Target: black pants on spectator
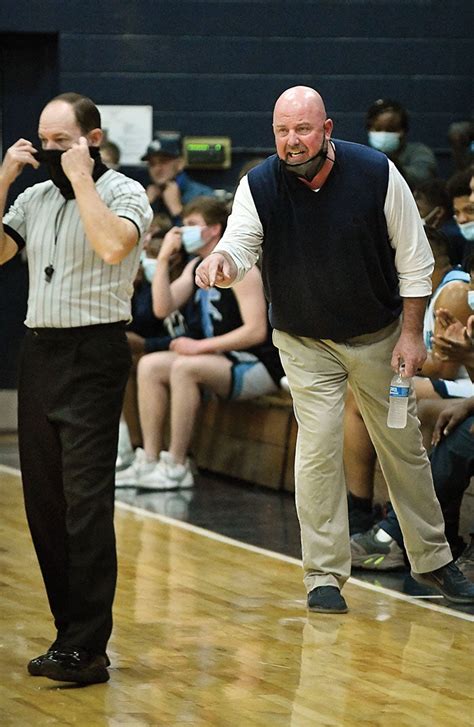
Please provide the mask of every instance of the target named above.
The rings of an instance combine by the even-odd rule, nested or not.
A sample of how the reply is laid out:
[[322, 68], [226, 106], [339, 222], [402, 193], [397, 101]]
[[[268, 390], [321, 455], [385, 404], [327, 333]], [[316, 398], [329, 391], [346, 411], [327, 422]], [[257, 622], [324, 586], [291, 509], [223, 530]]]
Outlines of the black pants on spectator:
[[[434, 447], [430, 457], [435, 491], [441, 506], [445, 522], [445, 533], [454, 557], [458, 556], [461, 545], [459, 534], [460, 509], [464, 492], [469, 487], [470, 479], [474, 473], [474, 435], [469, 432], [474, 423], [474, 416], [470, 416], [446, 437], [443, 437], [438, 445]], [[391, 508], [385, 519], [378, 524], [399, 544], [403, 548], [403, 537], [395, 512]], [[415, 481], [412, 486], [417, 486]]]
[[19, 383], [19, 445], [26, 514], [57, 631], [55, 646], [74, 646], [103, 654], [112, 629], [112, 606], [115, 590], [117, 569], [114, 526], [114, 483], [119, 422], [124, 390], [130, 368], [131, 358], [124, 325], [115, 323], [71, 329], [36, 329], [28, 331], [23, 344]]

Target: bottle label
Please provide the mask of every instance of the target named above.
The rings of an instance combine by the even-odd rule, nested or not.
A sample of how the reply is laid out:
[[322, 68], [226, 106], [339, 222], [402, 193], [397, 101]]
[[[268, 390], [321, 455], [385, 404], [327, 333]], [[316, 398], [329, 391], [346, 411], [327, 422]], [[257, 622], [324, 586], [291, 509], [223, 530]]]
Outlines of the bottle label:
[[409, 393], [409, 387], [407, 386], [390, 386], [390, 391], [389, 393], [390, 397], [399, 398], [404, 398], [408, 397]]

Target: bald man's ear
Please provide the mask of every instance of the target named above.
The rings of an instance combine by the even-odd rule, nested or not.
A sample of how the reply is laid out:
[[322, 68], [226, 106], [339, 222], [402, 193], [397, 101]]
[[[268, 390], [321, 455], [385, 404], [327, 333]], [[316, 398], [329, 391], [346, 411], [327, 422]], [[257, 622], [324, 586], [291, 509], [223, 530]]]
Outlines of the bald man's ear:
[[325, 133], [328, 138], [331, 136], [333, 129], [333, 121], [330, 119], [326, 119], [324, 126]]

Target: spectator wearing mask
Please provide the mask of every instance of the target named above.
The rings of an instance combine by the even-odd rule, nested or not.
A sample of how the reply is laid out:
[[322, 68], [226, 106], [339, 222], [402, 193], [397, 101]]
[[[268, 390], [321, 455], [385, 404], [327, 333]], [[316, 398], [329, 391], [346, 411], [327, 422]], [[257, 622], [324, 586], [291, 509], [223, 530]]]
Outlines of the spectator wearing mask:
[[402, 174], [412, 189], [420, 183], [437, 175], [437, 164], [433, 151], [425, 144], [418, 142], [409, 142], [407, 138], [409, 127], [409, 118], [406, 109], [397, 101], [386, 99], [379, 99], [368, 108], [366, 119], [366, 126], [368, 133], [368, 141], [370, 146], [386, 154]]
[[[199, 197], [185, 206], [183, 213], [185, 227], [174, 227], [165, 237], [157, 259], [158, 263], [153, 281], [153, 299], [155, 313], [162, 318], [191, 300], [200, 312], [204, 338], [196, 341], [185, 335], [171, 342], [169, 351], [150, 354], [141, 358], [138, 369], [139, 411], [145, 449], [138, 449], [133, 464], [117, 476], [117, 486], [137, 486], [141, 488], [161, 490], [192, 487], [194, 478], [187, 455], [204, 390], [224, 399], [241, 400], [276, 392], [282, 373], [278, 352], [272, 344], [262, 280], [258, 268], [254, 267], [245, 279], [233, 289], [202, 291], [195, 285], [194, 272], [199, 261], [211, 254], [222, 235], [226, 225], [228, 212], [225, 203], [212, 198]], [[180, 277], [171, 283], [169, 272], [170, 257], [183, 246], [196, 257], [188, 263]], [[170, 407], [170, 436], [169, 451], [164, 450], [164, 428]]]
[[466, 269], [467, 261], [474, 252], [474, 201], [472, 191], [474, 188], [474, 174], [472, 170], [466, 169], [455, 174], [447, 181], [447, 191], [452, 203], [454, 213], [454, 217], [464, 242], [464, 246], [462, 250], [462, 265]]
[[438, 178], [433, 178], [420, 183], [413, 190], [414, 198], [424, 225], [438, 230], [448, 237], [449, 247], [448, 253], [450, 261], [453, 266], [462, 264], [465, 241], [453, 216], [452, 202], [448, 194], [445, 180]]
[[[147, 353], [168, 350], [171, 341], [178, 336], [186, 335], [192, 338], [202, 338], [202, 331], [198, 315], [190, 305], [173, 312], [165, 319], [158, 318], [153, 312], [152, 283], [157, 263], [157, 258], [164, 236], [170, 229], [167, 217], [157, 214], [144, 238], [144, 245], [137, 274], [134, 283], [134, 294], [132, 298], [132, 321], [127, 327], [126, 333], [132, 356], [132, 366], [126, 388], [119, 437], [117, 468], [122, 469], [131, 464], [134, 456], [134, 449], [142, 445], [142, 437], [138, 413], [137, 388], [137, 368], [140, 358]], [[174, 280], [181, 274], [189, 258], [182, 248], [170, 259], [170, 279]]]
[[140, 160], [148, 162], [148, 170], [151, 181], [146, 190], [148, 198], [154, 212], [166, 213], [169, 217], [172, 224], [181, 224], [182, 207], [197, 196], [214, 196], [213, 189], [194, 180], [184, 171], [184, 158], [182, 154], [182, 142], [180, 134], [176, 132], [158, 132]]

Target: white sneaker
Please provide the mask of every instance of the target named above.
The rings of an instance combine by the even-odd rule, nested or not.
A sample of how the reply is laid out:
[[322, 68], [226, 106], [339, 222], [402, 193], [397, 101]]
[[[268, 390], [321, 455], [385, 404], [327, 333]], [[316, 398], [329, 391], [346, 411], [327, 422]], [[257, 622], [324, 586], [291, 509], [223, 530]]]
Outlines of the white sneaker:
[[152, 469], [145, 472], [141, 472], [138, 482], [138, 487], [145, 489], [158, 490], [169, 490], [181, 488], [191, 488], [194, 484], [194, 479], [188, 458], [184, 464], [179, 464], [175, 462], [171, 454], [166, 451], [161, 451], [159, 460]]
[[134, 458], [130, 466], [123, 470], [116, 472], [115, 481], [116, 487], [129, 487], [138, 486], [138, 482], [142, 474], [152, 471], [156, 467], [157, 461], [148, 461], [146, 454], [142, 448], [137, 448]]

